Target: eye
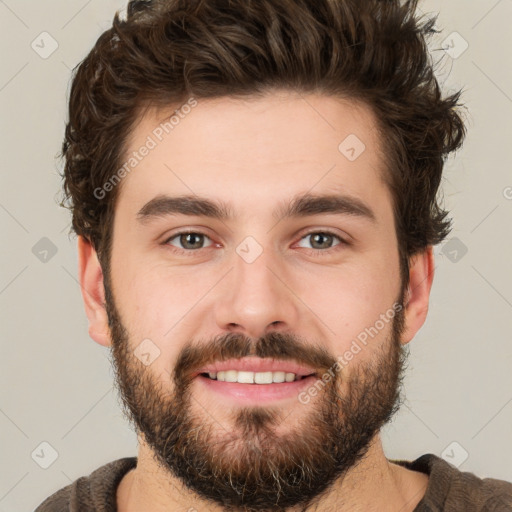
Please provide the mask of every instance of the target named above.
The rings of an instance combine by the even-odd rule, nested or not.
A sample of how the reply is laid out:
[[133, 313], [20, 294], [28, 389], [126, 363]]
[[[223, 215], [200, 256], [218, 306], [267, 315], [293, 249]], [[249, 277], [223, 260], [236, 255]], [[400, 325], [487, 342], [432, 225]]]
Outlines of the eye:
[[[303, 247], [307, 253], [316, 256], [340, 249], [349, 244], [338, 235], [328, 231], [314, 231], [303, 236], [298, 244], [299, 247]], [[165, 241], [163, 245], [170, 245], [178, 252], [186, 252], [191, 253], [214, 245], [213, 241], [204, 233], [193, 231], [182, 231], [174, 234]], [[310, 247], [302, 245], [310, 238]]]
[[[190, 231], [186, 231], [177, 233], [165, 241], [165, 243], [173, 246], [180, 250], [191, 251], [200, 249], [204, 248], [213, 244], [213, 243], [209, 237], [203, 233]], [[206, 246], [203, 245], [206, 239], [210, 241], [210, 243]]]
[[312, 247], [305, 247], [307, 249], [311, 249], [317, 252], [326, 252], [331, 249], [339, 245], [348, 245], [348, 243], [336, 234], [326, 231], [318, 231], [314, 232], [310, 232], [303, 237], [299, 243], [299, 246], [303, 247], [305, 246], [300, 244], [309, 238]]

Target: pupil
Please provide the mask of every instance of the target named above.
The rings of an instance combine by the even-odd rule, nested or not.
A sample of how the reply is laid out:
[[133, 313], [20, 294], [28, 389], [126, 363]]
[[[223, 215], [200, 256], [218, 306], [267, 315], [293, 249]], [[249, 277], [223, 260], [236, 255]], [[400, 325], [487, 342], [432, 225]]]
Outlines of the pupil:
[[320, 240], [319, 244], [325, 246], [325, 240], [323, 244], [322, 243], [322, 238], [326, 239], [328, 242], [331, 237], [331, 235], [329, 235], [322, 233], [318, 233], [313, 236], [313, 241], [314, 245], [320, 238]]
[[[201, 240], [202, 235], [195, 233], [187, 233], [189, 234], [182, 235], [181, 238], [181, 242], [184, 247], [188, 247], [192, 246], [192, 248], [200, 248], [202, 244], [202, 238]], [[196, 239], [196, 241], [194, 244], [194, 239]]]

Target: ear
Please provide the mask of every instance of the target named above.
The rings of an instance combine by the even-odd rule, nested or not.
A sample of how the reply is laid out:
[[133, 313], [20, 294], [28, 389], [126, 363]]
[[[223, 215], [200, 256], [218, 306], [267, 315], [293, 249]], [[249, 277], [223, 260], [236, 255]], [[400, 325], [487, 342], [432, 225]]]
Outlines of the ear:
[[410, 342], [424, 323], [428, 312], [429, 300], [434, 274], [434, 262], [433, 247], [429, 246], [424, 250], [412, 256], [410, 261], [409, 282], [409, 286], [404, 299], [405, 311], [405, 322], [404, 331], [401, 338], [403, 344]]
[[111, 346], [111, 340], [105, 304], [105, 295], [103, 277], [103, 273], [95, 250], [92, 246], [90, 242], [80, 235], [78, 241], [79, 279], [87, 317], [89, 322], [89, 336], [98, 343], [104, 346]]

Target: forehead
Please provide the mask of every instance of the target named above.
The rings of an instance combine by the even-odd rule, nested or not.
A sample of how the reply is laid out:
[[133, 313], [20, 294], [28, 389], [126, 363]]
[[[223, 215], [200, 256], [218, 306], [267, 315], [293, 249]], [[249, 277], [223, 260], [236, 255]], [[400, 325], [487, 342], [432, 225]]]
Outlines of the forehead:
[[126, 172], [122, 180], [117, 209], [128, 207], [134, 211], [156, 196], [164, 194], [187, 195], [216, 198], [230, 206], [235, 216], [253, 215], [259, 210], [301, 193], [341, 193], [364, 199], [366, 203], [390, 202], [389, 193], [382, 179], [385, 166], [376, 120], [370, 108], [363, 103], [319, 94], [304, 95], [282, 91], [257, 98], [239, 99], [228, 97], [213, 99], [199, 99], [161, 109], [147, 110], [134, 126], [125, 148], [124, 161]]

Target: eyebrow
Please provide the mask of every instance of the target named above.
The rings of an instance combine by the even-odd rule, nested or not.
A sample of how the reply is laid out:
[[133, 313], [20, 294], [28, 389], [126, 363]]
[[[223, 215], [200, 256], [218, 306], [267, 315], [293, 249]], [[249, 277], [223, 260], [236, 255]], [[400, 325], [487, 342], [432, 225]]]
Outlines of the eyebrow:
[[[281, 220], [290, 218], [311, 216], [321, 214], [338, 214], [358, 217], [369, 221], [373, 223], [377, 223], [376, 215], [369, 206], [359, 199], [353, 196], [336, 194], [325, 194], [321, 195], [306, 193], [295, 196], [288, 204], [282, 204], [273, 211], [273, 218]], [[173, 196], [163, 195], [158, 195], [146, 203], [137, 213], [137, 220], [144, 225], [154, 219], [174, 215], [202, 216], [225, 221], [233, 220], [234, 216], [231, 208], [226, 203], [192, 195]]]

